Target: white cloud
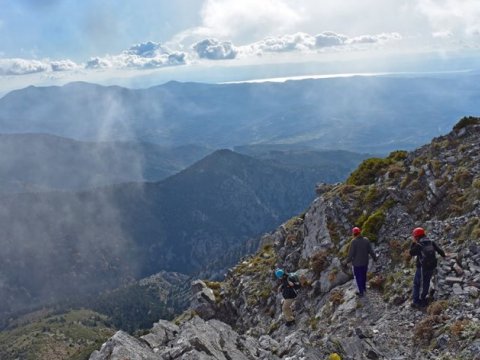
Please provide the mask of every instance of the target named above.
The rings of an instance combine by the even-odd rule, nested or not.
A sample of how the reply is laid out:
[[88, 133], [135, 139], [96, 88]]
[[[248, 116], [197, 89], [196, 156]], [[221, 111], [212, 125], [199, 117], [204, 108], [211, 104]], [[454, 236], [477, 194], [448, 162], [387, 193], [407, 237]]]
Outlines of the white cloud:
[[142, 57], [149, 58], [154, 58], [160, 55], [168, 54], [169, 50], [161, 45], [160, 43], [157, 43], [150, 41], [134, 45], [124, 52], [125, 53]]
[[[398, 33], [387, 33], [350, 37], [330, 31], [326, 31], [314, 36], [307, 33], [301, 32], [279, 36], [273, 36], [267, 37], [262, 40], [241, 46], [235, 46], [232, 41], [221, 41], [215, 38], [204, 39], [187, 48], [192, 52], [174, 51], [159, 43], [149, 41], [135, 45], [117, 55], [108, 55], [101, 57], [93, 57], [84, 64], [80, 65], [68, 59], [60, 60], [33, 60], [16, 58], [12, 59], [0, 59], [0, 75], [20, 75], [45, 72], [49, 73], [74, 71], [82, 69], [153, 69], [187, 64], [190, 58], [197, 58], [209, 60], [223, 60], [240, 58], [256, 57], [265, 53], [289, 53], [293, 52], [314, 54], [319, 52], [326, 53], [333, 47], [335, 52], [362, 49], [373, 44], [382, 44], [392, 40], [402, 39]], [[176, 45], [181, 48], [181, 44]]]
[[296, 25], [302, 21], [302, 17], [295, 5], [288, 1], [282, 0], [244, 0], [240, 1], [236, 0], [206, 0], [201, 11], [201, 25], [195, 28], [188, 29], [178, 35], [172, 40], [175, 42], [187, 42], [194, 43], [206, 38], [214, 38], [242, 43], [255, 41], [257, 39], [289, 32], [293, 31]]
[[228, 36], [234, 38], [239, 34], [249, 34], [250, 36], [267, 35], [284, 32], [289, 30], [301, 20], [298, 10], [291, 6], [286, 1], [270, 0], [264, 0], [260, 1], [254, 0], [208, 0], [205, 5], [202, 11], [204, 26], [216, 32], [223, 33]]
[[418, 12], [425, 16], [428, 20], [434, 33], [445, 32], [450, 32], [457, 36], [474, 36], [480, 32], [480, 2], [477, 0], [445, 0], [441, 1], [431, 0], [419, 0], [416, 8]]
[[69, 71], [79, 69], [81, 66], [70, 60], [65, 60], [51, 61], [47, 59], [41, 60], [30, 59], [14, 58], [8, 58], [4, 59], [0, 59], [0, 75], [22, 75], [46, 72], [50, 72]]
[[432, 37], [437, 38], [444, 38], [444, 39], [453, 37], [453, 33], [450, 31], [437, 31], [432, 33]]
[[110, 68], [114, 67], [114, 64], [108, 59], [106, 58], [94, 57], [87, 61], [87, 62], [85, 67], [89, 69], [95, 69]]
[[381, 33], [383, 34], [369, 35], [364, 35], [356, 37], [349, 39], [344, 43], [349, 44], [367, 44], [380, 43], [389, 41], [394, 40], [398, 40], [403, 39], [401, 35], [397, 33]]
[[183, 52], [172, 51], [158, 43], [152, 42], [147, 42], [145, 43], [137, 44], [117, 55], [101, 57], [95, 57], [90, 59], [85, 66], [88, 69], [115, 68], [121, 69], [124, 68], [135, 68], [144, 69], [164, 67], [167, 66], [182, 65], [186, 63], [186, 54]]
[[371, 44], [383, 44], [392, 40], [398, 40], [402, 38], [400, 34], [396, 33], [386, 33], [371, 35], [365, 35], [349, 38], [348, 36], [330, 31], [326, 31], [314, 36], [306, 33], [299, 33], [274, 37], [268, 37], [262, 40], [245, 46], [239, 47], [239, 51], [245, 56], [254, 54], [259, 55], [266, 52], [275, 53], [284, 52], [305, 52], [310, 53], [322, 50], [322, 52], [328, 51], [330, 47], [335, 47], [335, 51], [348, 51], [353, 50], [355, 45], [369, 46]]
[[303, 33], [295, 33], [297, 34], [279, 36], [275, 37], [268, 37], [262, 40], [246, 46], [242, 47], [244, 53], [249, 53], [260, 54], [263, 52], [282, 52], [301, 51], [310, 50], [315, 47], [315, 38], [309, 34]]
[[237, 55], [238, 51], [230, 41], [221, 42], [216, 39], [205, 39], [193, 45], [192, 48], [200, 58], [204, 58], [213, 60], [228, 59], [234, 59]]
[[337, 46], [345, 44], [348, 39], [348, 37], [344, 35], [335, 33], [330, 31], [329, 31], [321, 33], [315, 36], [315, 43], [316, 47], [324, 47]]
[[74, 62], [70, 60], [60, 60], [58, 61], [51, 61], [50, 64], [52, 71], [68, 71], [75, 70], [80, 68], [81, 67]]
[[32, 60], [16, 58], [10, 59], [0, 59], [0, 75], [20, 75], [29, 74], [47, 71], [51, 69], [50, 65], [46, 62], [37, 60]]

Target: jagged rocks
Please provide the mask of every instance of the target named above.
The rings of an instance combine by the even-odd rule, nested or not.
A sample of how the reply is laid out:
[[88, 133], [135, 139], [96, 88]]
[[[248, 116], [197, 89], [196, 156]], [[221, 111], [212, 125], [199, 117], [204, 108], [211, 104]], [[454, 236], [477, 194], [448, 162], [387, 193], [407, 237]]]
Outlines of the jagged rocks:
[[226, 324], [216, 320], [205, 321], [197, 316], [178, 326], [170, 325], [165, 322], [161, 322], [155, 325], [151, 333], [143, 337], [144, 342], [140, 341], [125, 333], [120, 331], [104, 344], [100, 350], [95, 352], [91, 355], [90, 360], [153, 360], [166, 359], [170, 360], [181, 359], [201, 360], [205, 359], [226, 360], [251, 360], [258, 359], [271, 360], [280, 359], [274, 353], [280, 346], [276, 341], [265, 335], [259, 341], [251, 337], [239, 334]]
[[214, 293], [212, 289], [208, 288], [204, 282], [200, 280], [197, 280], [192, 283], [192, 290], [193, 296], [190, 307], [197, 314], [202, 318], [206, 320], [210, 319], [214, 317], [216, 312], [216, 301]]
[[143, 340], [154, 350], [166, 343], [174, 339], [179, 332], [179, 327], [171, 322], [164, 320], [160, 320], [159, 322], [155, 323], [149, 334], [142, 336], [141, 339]]
[[305, 216], [305, 235], [301, 252], [301, 258], [307, 259], [311, 258], [313, 254], [321, 249], [329, 248], [333, 244], [327, 227], [326, 208], [326, 202], [321, 198], [317, 198], [311, 207], [307, 212]]
[[157, 360], [160, 358], [155, 355], [150, 347], [145, 343], [133, 337], [122, 331], [119, 331], [103, 345], [99, 351], [94, 351], [88, 360], [123, 360], [127, 359], [134, 360]]

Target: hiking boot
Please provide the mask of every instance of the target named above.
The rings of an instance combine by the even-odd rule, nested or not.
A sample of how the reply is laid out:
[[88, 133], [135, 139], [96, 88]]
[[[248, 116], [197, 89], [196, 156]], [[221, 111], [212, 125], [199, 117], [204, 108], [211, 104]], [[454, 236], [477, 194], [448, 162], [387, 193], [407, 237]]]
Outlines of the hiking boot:
[[355, 294], [359, 297], [364, 297], [365, 293], [363, 292], [361, 293], [358, 291], [357, 290]]
[[410, 306], [412, 307], [410, 308], [414, 308], [417, 309], [421, 307], [420, 303], [414, 302], [412, 302]]

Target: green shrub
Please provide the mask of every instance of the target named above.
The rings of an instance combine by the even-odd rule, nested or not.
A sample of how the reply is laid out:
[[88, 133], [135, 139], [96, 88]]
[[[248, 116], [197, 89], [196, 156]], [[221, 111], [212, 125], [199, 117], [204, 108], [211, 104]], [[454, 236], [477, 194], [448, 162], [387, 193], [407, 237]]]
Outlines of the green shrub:
[[343, 259], [346, 259], [350, 250], [350, 246], [351, 246], [352, 239], [351, 239], [339, 250], [338, 255], [339, 257]]
[[387, 167], [393, 162], [389, 159], [375, 158], [371, 158], [363, 161], [360, 165], [349, 177], [346, 182], [347, 184], [352, 185], [366, 185], [373, 184], [378, 176], [382, 175], [386, 171]]
[[328, 279], [330, 282], [334, 282], [338, 274], [339, 270], [336, 268], [334, 268], [328, 275]]
[[328, 267], [328, 253], [325, 251], [318, 251], [318, 252], [314, 254], [311, 258], [310, 263], [311, 268], [315, 275], [319, 277], [324, 270]]
[[329, 232], [329, 234], [332, 240], [335, 245], [338, 245], [340, 241], [340, 238], [337, 232], [337, 229], [335, 224], [333, 221], [329, 221], [327, 224], [327, 228]]
[[380, 274], [376, 274], [378, 275], [374, 275], [369, 281], [370, 288], [371, 287], [379, 290], [383, 290], [385, 282], [385, 280], [386, 280], [384, 276]]
[[378, 233], [380, 229], [384, 222], [385, 218], [383, 211], [379, 210], [368, 217], [368, 219], [363, 223], [362, 230], [362, 235], [368, 238], [371, 242], [376, 242], [378, 238]]
[[455, 182], [459, 184], [460, 187], [465, 188], [469, 186], [472, 182], [472, 175], [469, 170], [464, 167], [460, 167], [457, 171], [454, 178]]
[[459, 243], [463, 243], [468, 240], [478, 238], [478, 237], [480, 233], [480, 221], [477, 217], [472, 217], [462, 228], [458, 229], [460, 230], [457, 236], [456, 237], [456, 241]]
[[406, 151], [394, 151], [392, 152], [391, 152], [387, 158], [388, 159], [397, 162], [405, 160], [408, 156], [408, 152]]
[[402, 260], [402, 256], [403, 250], [401, 241], [396, 239], [393, 239], [389, 241], [389, 254], [391, 259], [393, 263], [398, 263]]
[[370, 188], [365, 196], [365, 198], [364, 200], [366, 204], [370, 204], [374, 203], [378, 196], [378, 192], [376, 186], [375, 188], [374, 186]]
[[338, 289], [335, 289], [330, 293], [329, 300], [334, 306], [337, 306], [343, 303], [344, 301], [344, 294], [342, 290]]
[[450, 324], [450, 332], [454, 337], [458, 338], [462, 337], [462, 333], [470, 323], [470, 320], [465, 319], [463, 320], [459, 320], [455, 321], [451, 326]]
[[434, 335], [434, 326], [440, 322], [439, 317], [434, 315], [430, 315], [425, 318], [419, 322], [417, 324], [414, 329], [414, 337], [413, 339], [415, 344], [428, 345], [432, 339]]
[[268, 334], [271, 334], [279, 328], [280, 326], [279, 322], [275, 321], [273, 321], [270, 325], [269, 329], [268, 330]]
[[317, 317], [315, 316], [311, 316], [308, 322], [308, 323], [311, 329], [313, 330], [317, 330], [318, 328], [318, 323], [319, 321]]
[[471, 116], [467, 116], [469, 117], [463, 117], [453, 128], [453, 130], [457, 131], [461, 130], [461, 129], [471, 125], [479, 125], [480, 123], [480, 118], [475, 117]]
[[475, 189], [479, 189], [480, 191], [480, 178], [478, 177], [474, 179], [472, 183], [472, 184]]
[[440, 315], [448, 306], [448, 301], [442, 300], [438, 301], [436, 301], [429, 305], [427, 309], [427, 313], [430, 315]]

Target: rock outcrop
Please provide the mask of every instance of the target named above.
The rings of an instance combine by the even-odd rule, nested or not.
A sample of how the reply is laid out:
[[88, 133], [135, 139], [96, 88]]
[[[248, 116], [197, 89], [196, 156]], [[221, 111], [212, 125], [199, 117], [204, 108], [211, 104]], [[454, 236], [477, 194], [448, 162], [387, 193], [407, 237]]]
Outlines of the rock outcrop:
[[[480, 119], [466, 117], [450, 133], [411, 153], [395, 152], [384, 158], [365, 161], [344, 184], [318, 186], [318, 197], [303, 215], [293, 218], [272, 233], [263, 236], [261, 249], [254, 255], [245, 259], [229, 271], [224, 281], [219, 283], [197, 283], [196, 307], [203, 319], [191, 311], [178, 319], [176, 325], [160, 321], [150, 333], [137, 341], [119, 332], [97, 352], [92, 355], [91, 360], [124, 359], [326, 359], [335, 352], [343, 359], [480, 359]], [[425, 309], [410, 308], [411, 290], [415, 265], [408, 253], [411, 230], [417, 226], [423, 226], [431, 239], [437, 242], [450, 256], [439, 261], [430, 305]], [[360, 226], [373, 243], [380, 260], [370, 266], [368, 291], [364, 298], [356, 297], [351, 271], [342, 265], [348, 251], [352, 226]], [[278, 266], [298, 273], [303, 286], [295, 306], [296, 324], [290, 327], [285, 326], [281, 313], [281, 298], [272, 272]]]

